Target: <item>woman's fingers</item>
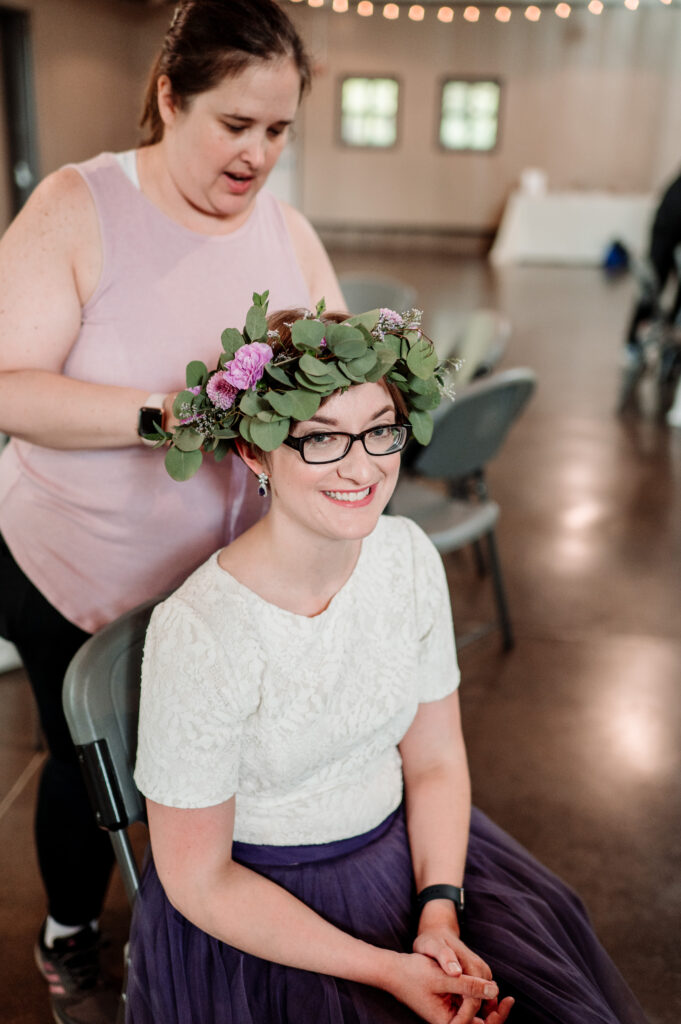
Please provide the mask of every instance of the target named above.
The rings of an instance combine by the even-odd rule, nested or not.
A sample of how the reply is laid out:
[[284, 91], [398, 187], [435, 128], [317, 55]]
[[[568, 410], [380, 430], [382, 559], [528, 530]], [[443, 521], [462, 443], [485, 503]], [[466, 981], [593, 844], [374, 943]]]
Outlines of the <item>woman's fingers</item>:
[[461, 975], [463, 970], [457, 954], [445, 940], [431, 935], [418, 936], [414, 943], [414, 951], [427, 956], [436, 961], [444, 972], [448, 975], [454, 977]]
[[506, 997], [485, 1017], [485, 1024], [503, 1024], [507, 1019], [515, 1001], [513, 997]]

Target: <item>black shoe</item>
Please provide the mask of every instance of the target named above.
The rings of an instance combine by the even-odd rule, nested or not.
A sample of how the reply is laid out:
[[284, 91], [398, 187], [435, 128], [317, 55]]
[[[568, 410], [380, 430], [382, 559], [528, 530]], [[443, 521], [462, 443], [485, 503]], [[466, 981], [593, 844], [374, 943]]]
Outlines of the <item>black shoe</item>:
[[44, 944], [44, 924], [34, 950], [37, 966], [48, 983], [53, 1015], [57, 1024], [114, 1024], [120, 997], [119, 992], [112, 986], [102, 984], [99, 979], [100, 974], [99, 953], [101, 943], [100, 934], [88, 925], [73, 935], [55, 941], [50, 949]]

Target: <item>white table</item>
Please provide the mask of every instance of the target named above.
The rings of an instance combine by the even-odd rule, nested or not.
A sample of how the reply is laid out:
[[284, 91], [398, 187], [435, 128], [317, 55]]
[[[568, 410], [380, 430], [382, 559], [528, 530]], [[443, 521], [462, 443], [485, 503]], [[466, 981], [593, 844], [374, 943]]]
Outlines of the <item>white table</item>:
[[490, 256], [492, 264], [541, 263], [585, 265], [600, 265], [608, 246], [617, 238], [635, 255], [642, 255], [647, 247], [649, 230], [655, 207], [655, 197], [651, 194], [623, 194], [589, 191], [557, 191], [535, 196], [519, 190], [510, 195]]

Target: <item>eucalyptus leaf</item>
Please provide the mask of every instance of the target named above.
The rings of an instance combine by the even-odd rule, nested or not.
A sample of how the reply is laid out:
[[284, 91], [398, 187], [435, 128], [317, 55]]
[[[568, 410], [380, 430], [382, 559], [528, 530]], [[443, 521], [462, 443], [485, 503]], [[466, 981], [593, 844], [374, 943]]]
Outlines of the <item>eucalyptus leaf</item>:
[[351, 317], [345, 322], [349, 325], [354, 326], [363, 326], [370, 332], [374, 330], [377, 325], [380, 314], [380, 309], [374, 309]]
[[269, 296], [269, 290], [267, 290], [260, 294], [254, 292], [252, 296], [252, 301], [254, 306], [263, 307], [266, 312]]
[[213, 436], [219, 439], [228, 439], [236, 437], [239, 435], [239, 431], [232, 426], [224, 426], [213, 431]]
[[287, 373], [280, 367], [271, 363], [265, 364], [265, 373], [274, 380], [288, 387], [291, 387], [291, 380]]
[[198, 386], [203, 384], [208, 375], [208, 371], [206, 366], [202, 361], [194, 360], [189, 363], [186, 368], [186, 382], [187, 388]]
[[232, 449], [232, 447], [227, 440], [221, 439], [218, 443], [213, 455], [216, 462], [220, 462]]
[[222, 332], [221, 339], [225, 355], [221, 359], [227, 361], [232, 359], [237, 349], [245, 343], [242, 335], [236, 328], [227, 328]]
[[310, 419], [317, 411], [321, 403], [321, 396], [307, 391], [298, 390], [290, 392], [293, 408], [292, 415], [295, 420], [302, 421]]
[[185, 452], [176, 447], [169, 448], [165, 458], [165, 466], [168, 473], [173, 479], [180, 482], [189, 479], [195, 474], [201, 465], [203, 458], [202, 454], [200, 450]]
[[244, 440], [249, 443], [253, 443], [253, 439], [251, 435], [250, 425], [254, 421], [246, 417], [242, 417], [239, 422], [239, 432]]
[[282, 393], [271, 391], [267, 393], [267, 399], [272, 408], [278, 413], [283, 416], [292, 416], [292, 397], [293, 391], [288, 390]]
[[299, 368], [305, 374], [314, 378], [322, 378], [327, 376], [327, 368], [326, 364], [307, 353], [304, 353], [299, 360]]
[[245, 331], [252, 342], [267, 338], [267, 320], [265, 310], [258, 306], [252, 306], [249, 310], [246, 319]]
[[401, 357], [401, 348], [402, 344], [401, 339], [392, 334], [386, 334], [383, 339], [383, 343], [389, 347], [395, 354], [396, 358]]
[[262, 422], [259, 420], [253, 420], [250, 424], [250, 430], [252, 442], [264, 451], [270, 452], [280, 446], [288, 435], [290, 428], [290, 419], [286, 418], [270, 423]]
[[192, 452], [198, 450], [203, 443], [204, 439], [203, 435], [190, 426], [180, 426], [174, 431], [173, 438], [174, 446], [183, 452]]
[[283, 418], [289, 418], [287, 417], [283, 417], [282, 414], [272, 409], [263, 409], [257, 413], [255, 418], [259, 421], [271, 423], [279, 421]]
[[355, 374], [359, 374], [363, 376], [375, 366], [377, 362], [377, 357], [375, 351], [370, 349], [366, 351], [361, 357], [352, 359], [349, 361], [345, 360], [345, 365], [352, 369]]
[[311, 348], [318, 349], [322, 340], [325, 336], [326, 329], [326, 325], [317, 320], [308, 320], [299, 320], [294, 323], [291, 329], [291, 339], [296, 348], [301, 349]]
[[365, 383], [365, 376], [361, 373], [356, 373], [352, 370], [351, 365], [349, 365], [344, 362], [339, 362], [339, 365], [343, 373], [354, 383]]
[[416, 410], [412, 410], [409, 414], [409, 420], [412, 426], [414, 438], [422, 445], [426, 445], [430, 442], [433, 432], [433, 422], [428, 412]]
[[407, 364], [410, 370], [415, 376], [424, 379], [431, 378], [438, 361], [436, 353], [432, 344], [424, 338], [420, 338], [411, 348], [406, 358]]
[[253, 391], [247, 389], [243, 394], [238, 407], [243, 414], [249, 416], [255, 416], [261, 411], [268, 409], [268, 404], [265, 399]]
[[409, 403], [415, 410], [433, 410], [439, 406], [441, 399], [439, 392], [436, 388], [435, 392], [431, 392], [427, 394], [416, 394], [412, 392], [410, 396]]
[[296, 369], [294, 374], [295, 380], [303, 389], [308, 390], [324, 395], [330, 394], [337, 386], [335, 379], [331, 377], [321, 378], [310, 377]]

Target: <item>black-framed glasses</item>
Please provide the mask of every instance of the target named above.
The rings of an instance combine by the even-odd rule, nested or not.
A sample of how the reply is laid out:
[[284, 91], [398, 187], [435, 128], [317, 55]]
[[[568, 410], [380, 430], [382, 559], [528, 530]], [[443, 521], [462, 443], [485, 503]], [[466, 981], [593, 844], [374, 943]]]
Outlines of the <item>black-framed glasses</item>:
[[411, 428], [409, 424], [390, 424], [370, 428], [358, 434], [342, 432], [318, 432], [300, 437], [287, 436], [283, 443], [297, 450], [306, 463], [321, 464], [339, 461], [346, 456], [355, 442], [360, 440], [367, 454], [374, 456], [383, 456], [401, 451], [406, 445]]

